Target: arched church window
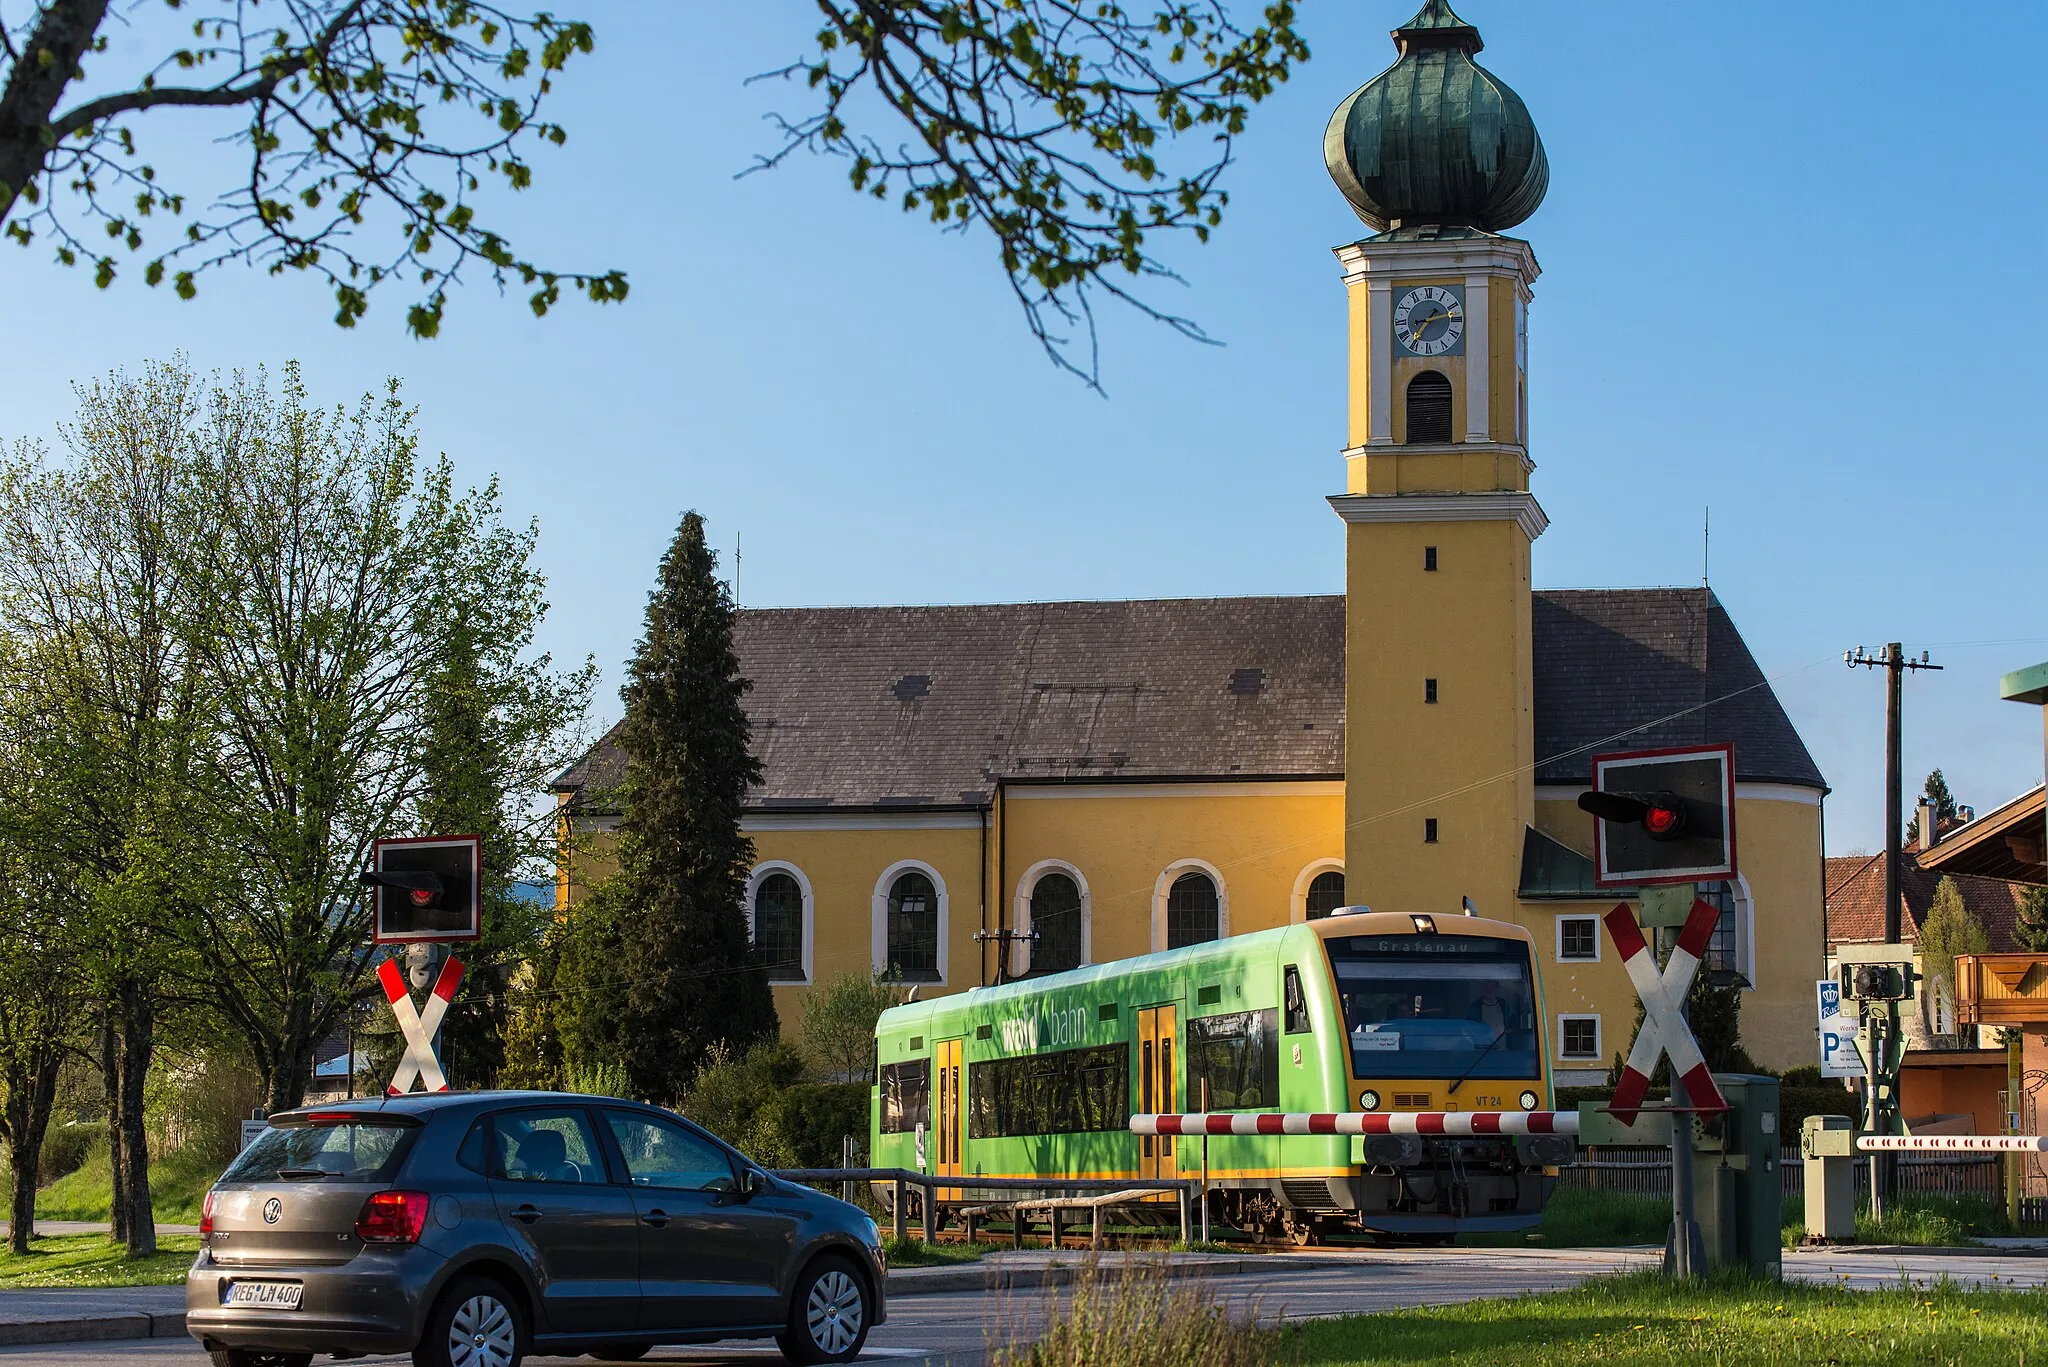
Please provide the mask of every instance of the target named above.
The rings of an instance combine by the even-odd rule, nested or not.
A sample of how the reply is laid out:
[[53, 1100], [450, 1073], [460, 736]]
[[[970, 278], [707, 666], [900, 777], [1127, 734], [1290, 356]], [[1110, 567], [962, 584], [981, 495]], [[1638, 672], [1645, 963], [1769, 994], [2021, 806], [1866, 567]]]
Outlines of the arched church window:
[[1739, 978], [1745, 987], [1753, 982], [1747, 955], [1749, 901], [1746, 888], [1729, 880], [1698, 883], [1696, 893], [1699, 898], [1716, 908], [1719, 914], [1703, 962], [1708, 971]]
[[1174, 949], [1215, 940], [1220, 937], [1220, 902], [1215, 882], [1206, 873], [1191, 871], [1179, 875], [1169, 890], [1166, 909], [1167, 949]]
[[1452, 441], [1452, 389], [1450, 380], [1440, 371], [1426, 370], [1414, 376], [1407, 388], [1407, 411], [1406, 437], [1407, 443], [1447, 443]]
[[938, 898], [933, 884], [925, 874], [914, 870], [902, 873], [891, 885], [887, 901], [887, 965], [903, 982], [938, 982]]
[[1345, 905], [1345, 875], [1341, 870], [1328, 870], [1317, 875], [1310, 883], [1305, 899], [1306, 919], [1313, 920], [1325, 918], [1335, 910]]
[[1032, 890], [1030, 900], [1030, 928], [1038, 937], [1030, 946], [1030, 964], [1032, 973], [1053, 973], [1078, 968], [1082, 960], [1082, 898], [1078, 884], [1067, 873], [1051, 872], [1039, 878]]
[[771, 981], [803, 981], [803, 893], [798, 881], [788, 873], [774, 872], [761, 879], [756, 889], [752, 911], [753, 939], [755, 952]]

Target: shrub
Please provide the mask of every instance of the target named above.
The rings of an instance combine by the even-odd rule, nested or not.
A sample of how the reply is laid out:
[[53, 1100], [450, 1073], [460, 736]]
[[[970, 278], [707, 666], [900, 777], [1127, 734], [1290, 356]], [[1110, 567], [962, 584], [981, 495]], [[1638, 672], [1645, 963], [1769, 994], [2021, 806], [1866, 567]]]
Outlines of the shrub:
[[41, 1151], [38, 1176], [40, 1184], [47, 1185], [82, 1168], [95, 1151], [104, 1151], [107, 1144], [107, 1127], [105, 1121], [80, 1121], [61, 1125], [53, 1124], [46, 1132]]
[[998, 1304], [990, 1367], [1262, 1367], [1280, 1358], [1281, 1334], [1258, 1324], [1256, 1306], [1234, 1315], [1222, 1305], [1208, 1282], [1199, 1278], [1169, 1280], [1167, 1265], [1156, 1259], [1128, 1258], [1114, 1265], [1093, 1257], [1079, 1266], [1069, 1287], [1048, 1286], [1039, 1315], [1010, 1313], [1017, 1307]]

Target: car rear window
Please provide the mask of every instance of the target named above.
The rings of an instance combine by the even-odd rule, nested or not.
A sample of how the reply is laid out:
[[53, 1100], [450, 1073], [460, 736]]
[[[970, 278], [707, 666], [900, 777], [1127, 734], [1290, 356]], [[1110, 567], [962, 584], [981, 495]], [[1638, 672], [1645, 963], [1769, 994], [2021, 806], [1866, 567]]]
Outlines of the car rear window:
[[273, 1126], [246, 1148], [223, 1175], [222, 1181], [333, 1180], [386, 1181], [396, 1170], [419, 1127], [376, 1118], [347, 1117]]

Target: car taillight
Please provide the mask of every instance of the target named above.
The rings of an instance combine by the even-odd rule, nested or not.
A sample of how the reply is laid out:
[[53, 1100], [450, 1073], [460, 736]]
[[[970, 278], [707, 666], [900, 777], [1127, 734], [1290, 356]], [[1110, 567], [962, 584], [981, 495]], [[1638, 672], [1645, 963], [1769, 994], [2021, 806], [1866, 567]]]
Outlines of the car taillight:
[[366, 1200], [355, 1226], [357, 1236], [367, 1243], [403, 1244], [416, 1242], [424, 1226], [431, 1199], [425, 1192], [392, 1190], [374, 1193]]
[[199, 1223], [199, 1234], [202, 1239], [209, 1239], [213, 1232], [216, 1192], [210, 1188], [204, 1195], [202, 1207], [202, 1217]]

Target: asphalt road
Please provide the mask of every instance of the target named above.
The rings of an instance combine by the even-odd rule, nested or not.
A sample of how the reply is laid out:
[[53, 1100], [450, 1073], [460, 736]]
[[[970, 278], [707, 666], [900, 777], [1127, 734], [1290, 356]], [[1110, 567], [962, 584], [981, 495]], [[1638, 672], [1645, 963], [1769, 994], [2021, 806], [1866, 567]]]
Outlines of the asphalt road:
[[[1313, 1318], [1566, 1288], [1586, 1277], [1651, 1263], [1649, 1251], [1544, 1250], [1378, 1250], [1346, 1256], [1341, 1264], [1294, 1265], [1276, 1257], [1273, 1269], [1217, 1279], [1226, 1301], [1270, 1319]], [[978, 1365], [990, 1349], [990, 1322], [1006, 1322], [1025, 1333], [1039, 1320], [1048, 1292], [1030, 1289], [1005, 1293], [971, 1292], [896, 1298], [888, 1323], [872, 1333], [862, 1361]], [[1926, 1286], [1944, 1274], [1957, 1281], [1992, 1286], [2048, 1286], [2048, 1258], [2037, 1256], [1942, 1256], [1901, 1251], [1896, 1254], [1791, 1254], [1786, 1261], [1787, 1276], [1866, 1289], [1897, 1287], [1905, 1278]], [[205, 1361], [191, 1340], [158, 1340], [0, 1349], [0, 1367], [101, 1367]], [[780, 1359], [772, 1343], [659, 1349], [646, 1360], [740, 1367]], [[590, 1359], [533, 1358], [534, 1364], [590, 1363]], [[408, 1361], [394, 1356], [360, 1360], [368, 1367]]]

